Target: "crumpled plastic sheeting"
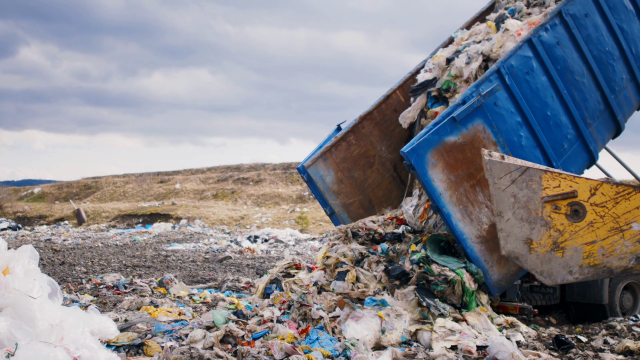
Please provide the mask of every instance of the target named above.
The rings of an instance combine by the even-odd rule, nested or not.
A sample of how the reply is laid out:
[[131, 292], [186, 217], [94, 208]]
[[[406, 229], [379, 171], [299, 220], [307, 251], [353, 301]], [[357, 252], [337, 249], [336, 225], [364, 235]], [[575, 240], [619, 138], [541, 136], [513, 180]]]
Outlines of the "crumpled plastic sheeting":
[[640, 354], [640, 342], [635, 342], [629, 339], [625, 339], [619, 342], [615, 348], [615, 352], [619, 354], [627, 353], [628, 352], [632, 352], [638, 355]]
[[38, 266], [39, 256], [33, 245], [25, 245], [16, 250], [9, 250], [6, 242], [0, 237], [0, 266], [3, 270], [0, 276], [0, 353], [16, 351], [12, 360], [34, 360], [43, 358], [43, 354], [47, 354], [47, 359], [64, 360], [78, 359], [119, 360], [118, 356], [101, 345], [100, 340], [108, 340], [115, 337], [119, 333], [115, 324], [111, 319], [102, 315], [94, 308], [86, 312], [77, 307], [62, 307], [63, 298], [58, 284], [51, 278], [41, 272]]
[[424, 230], [424, 220], [426, 220], [427, 215], [425, 214], [421, 222], [424, 212], [429, 210], [424, 208], [429, 200], [425, 192], [420, 189], [415, 189], [411, 197], [405, 198], [400, 207], [409, 226], [417, 230]]
[[417, 185], [411, 196], [404, 199], [399, 210], [401, 210], [405, 220], [412, 229], [419, 231], [427, 230], [431, 232], [446, 232], [446, 227], [440, 216], [433, 212], [431, 208], [429, 199], [424, 190], [418, 185]]
[[342, 345], [338, 340], [331, 336], [325, 331], [323, 326], [319, 326], [312, 329], [305, 339], [301, 344], [308, 346], [312, 349], [322, 348], [326, 351], [330, 352], [333, 356], [337, 357], [340, 353], [342, 349]]
[[500, 335], [493, 335], [488, 338], [489, 346], [488, 350], [489, 352], [489, 356], [495, 358], [499, 360], [526, 360], [524, 355], [513, 342]]
[[416, 101], [414, 101], [412, 105], [399, 116], [399, 121], [403, 128], [408, 128], [411, 124], [415, 122], [420, 112], [425, 106], [427, 102], [427, 94], [425, 93], [418, 97]]

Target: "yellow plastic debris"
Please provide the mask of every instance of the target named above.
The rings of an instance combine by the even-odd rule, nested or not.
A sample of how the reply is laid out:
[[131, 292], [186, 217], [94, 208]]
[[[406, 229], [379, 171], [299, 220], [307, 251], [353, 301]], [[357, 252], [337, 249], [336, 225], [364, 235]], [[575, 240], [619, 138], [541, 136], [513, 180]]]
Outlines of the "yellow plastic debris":
[[119, 334], [115, 337], [107, 342], [110, 345], [121, 346], [126, 345], [132, 342], [139, 337], [139, 334], [138, 334], [134, 332], [124, 332]]
[[9, 266], [6, 266], [5, 270], [2, 271], [2, 273], [5, 277], [6, 276], [10, 274]]
[[489, 21], [485, 24], [491, 29], [493, 34], [495, 34], [497, 33], [497, 29], [496, 25], [493, 21]]
[[352, 269], [348, 271], [350, 272], [348, 272], [345, 281], [346, 279], [347, 284], [355, 284], [357, 279], [357, 273], [355, 269], [355, 268]]
[[412, 243], [411, 247], [411, 251], [417, 251], [417, 249], [414, 243], [413, 245]]
[[165, 289], [160, 287], [156, 287], [155, 289], [154, 287], [154, 291], [160, 292], [160, 293], [164, 294], [168, 294], [168, 291]]
[[324, 259], [327, 254], [328, 250], [328, 248], [327, 246], [323, 246], [325, 247], [321, 248], [316, 257], [316, 264], [322, 264], [322, 260]]
[[245, 306], [242, 302], [235, 298], [229, 297], [228, 297], [225, 299], [232, 301], [235, 305], [237, 309], [243, 309]]
[[144, 345], [143, 349], [144, 353], [147, 357], [152, 357], [156, 355], [157, 354], [162, 354], [163, 350], [157, 342], [149, 340], [145, 340], [146, 341], [143, 341]]
[[287, 343], [293, 343], [296, 339], [295, 335], [293, 333], [289, 333], [284, 341]]
[[[332, 356], [331, 352], [328, 351], [322, 348], [313, 348], [313, 350], [310, 346], [306, 345], [301, 345], [298, 349], [299, 352], [302, 353], [305, 351], [311, 351], [309, 352], [318, 351], [325, 357], [330, 357]], [[311, 354], [306, 354], [309, 355]]]
[[385, 320], [385, 317], [382, 312], [378, 312], [377, 315], [384, 320]]
[[140, 311], [149, 313], [152, 318], [157, 318], [162, 315], [163, 316], [172, 319], [178, 319], [189, 320], [181, 309], [177, 308], [169, 308], [165, 309], [159, 308], [155, 308], [152, 306], [145, 306], [140, 309]]

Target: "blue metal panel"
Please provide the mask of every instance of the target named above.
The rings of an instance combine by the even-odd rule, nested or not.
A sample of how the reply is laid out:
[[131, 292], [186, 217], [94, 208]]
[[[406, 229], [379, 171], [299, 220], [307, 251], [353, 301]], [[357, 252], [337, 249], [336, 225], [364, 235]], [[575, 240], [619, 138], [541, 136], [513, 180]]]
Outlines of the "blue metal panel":
[[337, 125], [335, 129], [305, 158], [297, 168], [297, 169], [301, 176], [312, 192], [320, 204], [327, 215], [335, 226], [339, 226], [341, 224], [341, 220], [329, 203], [325, 195], [314, 179], [309, 173], [306, 167], [307, 161], [322, 149], [338, 135], [342, 130], [342, 123]]
[[[492, 293], [499, 294], [523, 274], [524, 270], [501, 255], [493, 216], [490, 196], [479, 149], [484, 148], [495, 150], [525, 160], [579, 174], [596, 163], [600, 149], [623, 131], [626, 121], [640, 106], [640, 25], [638, 0], [567, 0], [556, 9], [549, 19], [538, 28], [472, 86], [435, 121], [402, 149], [402, 153], [451, 231], [471, 259], [485, 274], [485, 278]], [[491, 94], [487, 97], [489, 89], [499, 89]]]

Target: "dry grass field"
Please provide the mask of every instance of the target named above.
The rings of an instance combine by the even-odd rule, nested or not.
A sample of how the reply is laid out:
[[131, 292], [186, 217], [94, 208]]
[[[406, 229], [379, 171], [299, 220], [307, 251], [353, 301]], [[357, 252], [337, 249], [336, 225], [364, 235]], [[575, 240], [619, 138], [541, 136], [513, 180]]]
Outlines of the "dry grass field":
[[[279, 228], [289, 227], [310, 233], [320, 233], [333, 227], [331, 223], [295, 169], [296, 163], [256, 164], [222, 166], [166, 172], [118, 175], [83, 179], [76, 181], [43, 185], [35, 187], [7, 188], [0, 189], [0, 217], [8, 217], [28, 226], [41, 223], [50, 224], [66, 220], [75, 223], [71, 199], [86, 212], [89, 224], [111, 223], [129, 226], [139, 223], [152, 223], [157, 221], [178, 222], [182, 219], [200, 219], [210, 225], [274, 227]], [[37, 187], [43, 189], [37, 193], [32, 192]]]

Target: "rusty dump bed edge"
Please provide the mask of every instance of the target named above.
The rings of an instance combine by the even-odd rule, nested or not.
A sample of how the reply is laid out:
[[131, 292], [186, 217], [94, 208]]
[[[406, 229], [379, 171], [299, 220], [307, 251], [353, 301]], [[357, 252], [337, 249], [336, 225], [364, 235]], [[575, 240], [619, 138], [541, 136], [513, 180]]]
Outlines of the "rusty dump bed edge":
[[[409, 89], [415, 82], [415, 77], [425, 64], [426, 59], [413, 69], [360, 116], [343, 129], [340, 125], [298, 166], [298, 171], [335, 226], [346, 224], [376, 214], [385, 209], [398, 207], [402, 200], [408, 180], [408, 174], [400, 152], [401, 148], [411, 140], [413, 129], [403, 129], [398, 121], [399, 115], [410, 106]], [[461, 28], [469, 28], [477, 22], [482, 21], [494, 9], [495, 1], [490, 1], [484, 8], [464, 24]], [[453, 38], [449, 36], [427, 59], [440, 49], [452, 43]]]

